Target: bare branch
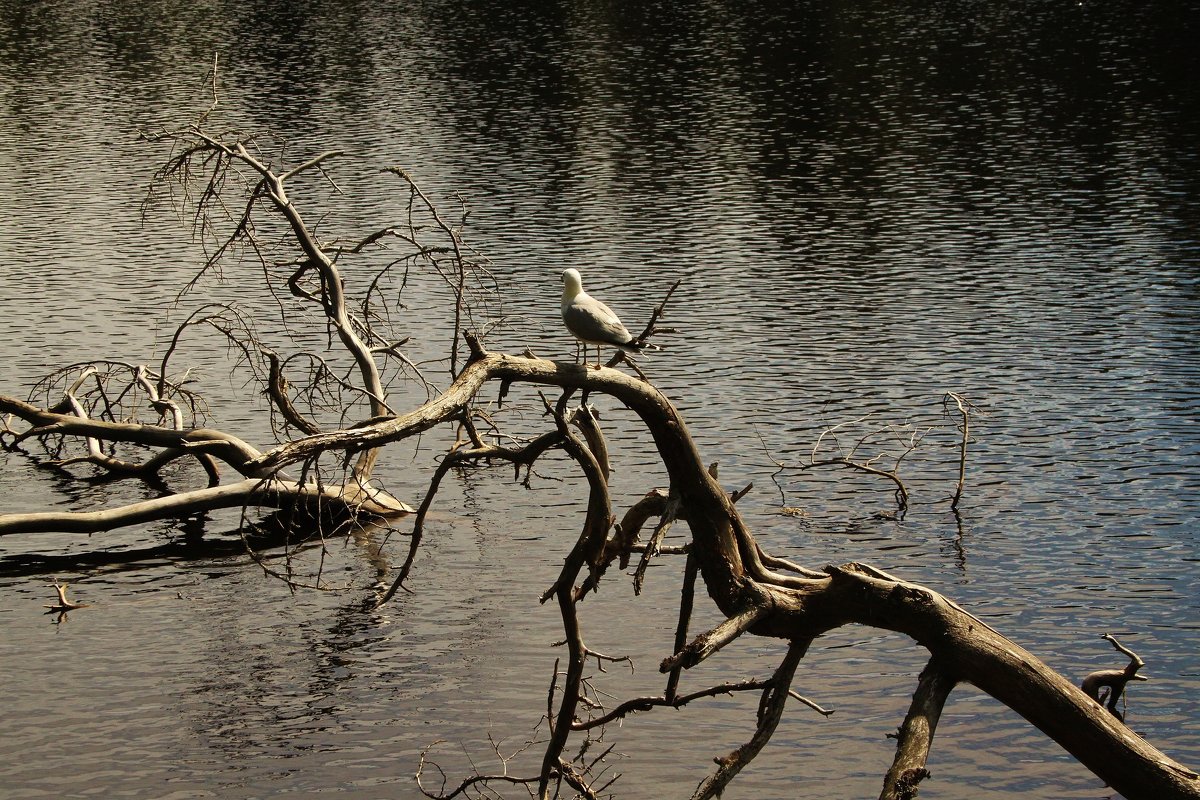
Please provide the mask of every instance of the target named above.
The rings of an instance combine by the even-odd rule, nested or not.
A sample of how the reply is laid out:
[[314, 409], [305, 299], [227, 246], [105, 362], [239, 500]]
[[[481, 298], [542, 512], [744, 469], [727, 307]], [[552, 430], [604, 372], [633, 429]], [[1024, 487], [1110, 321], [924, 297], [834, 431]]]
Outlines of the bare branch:
[[951, 503], [951, 509], [957, 509], [964, 488], [967, 453], [967, 446], [970, 435], [970, 411], [976, 407], [961, 394], [954, 392], [947, 392], [944, 398], [945, 405], [953, 401], [961, 418], [959, 426], [961, 433], [957, 484]]
[[[1112, 644], [1115, 649], [1130, 658], [1129, 664], [1123, 670], [1102, 670], [1091, 673], [1083, 679], [1081, 689], [1092, 699], [1105, 704], [1108, 711], [1120, 720], [1124, 720], [1124, 712], [1117, 709], [1118, 701], [1124, 701], [1126, 685], [1130, 682], [1150, 680], [1146, 676], [1137, 673], [1146, 664], [1136, 653], [1120, 644], [1114, 637], [1107, 633], [1100, 636]], [[1101, 691], [1104, 687], [1108, 689], [1107, 697], [1101, 697]]]
[[734, 615], [713, 629], [699, 636], [690, 644], [682, 650], [663, 660], [660, 666], [660, 671], [666, 673], [678, 666], [686, 669], [701, 662], [737, 638], [766, 616], [769, 610], [759, 605], [754, 605]]
[[754, 734], [748, 742], [717, 761], [717, 769], [696, 788], [691, 800], [707, 800], [720, 796], [727, 785], [741, 770], [753, 760], [770, 739], [782, 715], [789, 693], [789, 687], [797, 667], [806, 652], [811, 640], [804, 639], [792, 641], [786, 656], [765, 688], [759, 709], [758, 723]]
[[917, 797], [919, 782], [930, 775], [926, 765], [938, 722], [945, 703], [957, 682], [940, 665], [935, 657], [930, 660], [922, 672], [908, 712], [897, 736], [897, 751], [893, 762], [885, 777], [880, 800], [912, 800]]
[[291, 481], [250, 479], [238, 483], [180, 493], [105, 510], [88, 512], [45, 512], [0, 515], [0, 535], [35, 532], [94, 533], [164, 518], [181, 517], [221, 508], [241, 508], [249, 505], [261, 507], [284, 508], [307, 503], [330, 502], [385, 516], [394, 516], [398, 513], [395, 499], [378, 490], [353, 490], [346, 486], [328, 487], [304, 486]]

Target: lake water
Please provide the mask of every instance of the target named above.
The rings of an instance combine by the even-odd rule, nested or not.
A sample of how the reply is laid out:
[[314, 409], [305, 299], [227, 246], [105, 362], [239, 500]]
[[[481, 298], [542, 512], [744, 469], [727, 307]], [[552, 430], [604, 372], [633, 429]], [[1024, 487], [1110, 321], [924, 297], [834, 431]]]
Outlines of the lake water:
[[[490, 258], [509, 321], [488, 346], [568, 358], [575, 349], [558, 321], [559, 271], [571, 266], [634, 327], [678, 278], [667, 335], [645, 370], [682, 407], [700, 447], [729, 487], [756, 486], [740, 505], [766, 549], [812, 566], [860, 560], [945, 592], [1073, 678], [1121, 663], [1099, 634], [1112, 633], [1143, 656], [1151, 681], [1131, 688], [1129, 724], [1193, 769], [1200, 764], [1200, 243], [1199, 15], [1186, 3], [710, 3], [586, 4], [219, 2], [185, 3], [4, 2], [0, 17], [0, 393], [22, 395], [48, 370], [97, 357], [152, 361], [179, 320], [210, 296], [256, 302], [238, 268], [171, 306], [204, 257], [184, 222], [164, 207], [139, 207], [164, 149], [138, 141], [137, 132], [186, 122], [208, 103], [203, 76], [220, 53], [223, 123], [285, 139], [297, 160], [329, 148], [345, 152], [331, 170], [344, 195], [296, 189], [328, 228], [350, 238], [402, 219], [405, 197], [382, 167], [401, 164], [447, 209], [458, 192], [471, 209], [467, 239]], [[537, 724], [561, 631], [554, 609], [538, 606], [582, 520], [581, 482], [562, 458], [545, 463], [526, 490], [504, 468], [448, 478], [407, 594], [376, 613], [360, 610], [378, 561], [367, 541], [331, 545], [324, 576], [347, 592], [290, 591], [233, 546], [224, 556], [194, 545], [196, 535], [230, 541], [237, 514], [215, 514], [203, 525], [156, 524], [87, 537], [42, 534], [0, 540], [0, 670], [5, 691], [0, 787], [3, 797], [414, 797], [418, 754], [431, 744], [450, 777], [500, 768], [488, 737], [513, 753]], [[903, 638], [855, 628], [819, 639], [797, 674], [796, 690], [837, 711], [830, 719], [790, 708], [771, 746], [728, 790], [727, 798], [875, 797], [923, 655]], [[946, 708], [922, 797], [1104, 798], [1111, 794], [1056, 746], [986, 696], [962, 686]], [[712, 762], [749, 737], [756, 701], [734, 696], [676, 712], [642, 715], [612, 731], [621, 798], [687, 797]], [[596, 676], [615, 695], [659, 690], [655, 665], [669, 650], [680, 566], [663, 559], [640, 598], [616, 575], [586, 605], [589, 645], [634, 657], [637, 669]], [[103, 507], [154, 495], [152, 487], [71, 482], [23, 453], [0, 452], [0, 511]], [[271, 433], [220, 342], [199, 335], [175, 363], [194, 367], [215, 424], [265, 446]], [[889, 484], [832, 468], [800, 469], [828, 426], [844, 447], [888, 425], [859, 452], [870, 456], [917, 430], [932, 429], [903, 467], [913, 506], [898, 520]], [[600, 400], [614, 455], [617, 512], [664, 478], [631, 414]], [[447, 429], [386, 453], [379, 476], [414, 503], [453, 433]], [[687, 676], [689, 686], [767, 675], [783, 655], [777, 642], [744, 641]], [[445, 303], [417, 279], [402, 313], [418, 358], [445, 353]], [[960, 513], [951, 512], [958, 440], [941, 400], [951, 390], [978, 404]], [[52, 577], [92, 606], [51, 625]], [[530, 431], [542, 424], [532, 391], [513, 398]], [[384, 559], [402, 558], [406, 539], [383, 542]], [[528, 752], [511, 771], [536, 772]]]

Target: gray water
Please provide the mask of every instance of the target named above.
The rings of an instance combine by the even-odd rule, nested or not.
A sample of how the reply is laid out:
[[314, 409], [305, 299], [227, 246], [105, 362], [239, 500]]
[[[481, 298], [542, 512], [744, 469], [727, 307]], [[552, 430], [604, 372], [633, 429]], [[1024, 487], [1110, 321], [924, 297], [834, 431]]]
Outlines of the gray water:
[[[401, 164], [447, 208], [457, 191], [471, 207], [467, 238], [490, 258], [510, 322], [488, 339], [489, 347], [569, 358], [574, 348], [557, 320], [558, 271], [578, 267], [588, 288], [638, 324], [676, 279], [683, 279], [666, 318], [674, 329], [645, 369], [683, 409], [704, 454], [731, 489], [755, 483], [741, 507], [766, 549], [813, 566], [859, 559], [947, 593], [1071, 677], [1121, 663], [1098, 635], [1109, 631], [1144, 656], [1151, 681], [1131, 688], [1129, 724], [1179, 761], [1200, 765], [1198, 524], [1200, 517], [1200, 224], [1197, 14], [1189, 5], [1080, 2], [562, 5], [414, 4], [310, 3], [0, 3], [0, 392], [21, 395], [46, 371], [95, 357], [151, 361], [176, 323], [207, 296], [253, 300], [238, 269], [171, 305], [204, 256], [170, 208], [140, 206], [164, 149], [138, 141], [136, 132], [185, 123], [208, 104], [204, 75], [219, 52], [223, 122], [283, 138], [297, 158], [337, 148], [338, 198], [315, 186], [297, 190], [348, 237], [400, 220], [405, 199], [380, 168]], [[543, 465], [528, 491], [503, 470], [454, 476], [442, 492], [408, 594], [376, 613], [361, 610], [381, 539], [332, 544], [324, 578], [346, 592], [290, 591], [235, 547], [224, 556], [186, 543], [231, 539], [238, 515], [74, 537], [46, 534], [0, 540], [0, 671], [5, 689], [0, 794], [6, 797], [414, 797], [418, 755], [429, 744], [452, 780], [499, 767], [488, 736], [510, 755], [536, 726], [561, 635], [555, 612], [536, 603], [575, 537], [583, 509], [579, 479], [560, 458]], [[767, 752], [730, 787], [728, 798], [875, 796], [922, 657], [905, 639], [852, 628], [818, 640], [797, 676], [797, 690], [837, 712], [829, 719], [791, 708]], [[989, 698], [962, 686], [943, 717], [923, 797], [1102, 798], [1111, 794], [1063, 752]], [[686, 797], [712, 762], [749, 737], [755, 700], [734, 696], [677, 712], [641, 715], [613, 731], [621, 798]], [[635, 657], [636, 670], [597, 676], [614, 695], [659, 691], [654, 666], [669, 649], [680, 566], [664, 559], [640, 599], [615, 575], [586, 606], [589, 645]], [[914, 503], [898, 520], [890, 485], [850, 472], [799, 469], [827, 427], [843, 423], [841, 445], [890, 424], [899, 436], [937, 425], [903, 467]], [[24, 453], [0, 452], [0, 511], [104, 507], [154, 495], [151, 486], [72, 482]], [[265, 446], [270, 432], [218, 341], [197, 337], [182, 356], [212, 401], [212, 422]], [[629, 413], [600, 401], [615, 454], [617, 512], [664, 478]], [[389, 488], [415, 502], [453, 432], [439, 431], [389, 453], [380, 471]], [[783, 654], [777, 643], [748, 641], [694, 671], [689, 686], [767, 675]], [[420, 284], [405, 298], [414, 354], [429, 358], [446, 350], [444, 303]], [[941, 400], [951, 390], [977, 403], [963, 503], [951, 512], [958, 442]], [[56, 625], [42, 613], [56, 576], [90, 605]], [[405, 538], [382, 543], [384, 560], [403, 558]], [[537, 431], [536, 397], [514, 398]], [[511, 770], [536, 772], [529, 752]]]

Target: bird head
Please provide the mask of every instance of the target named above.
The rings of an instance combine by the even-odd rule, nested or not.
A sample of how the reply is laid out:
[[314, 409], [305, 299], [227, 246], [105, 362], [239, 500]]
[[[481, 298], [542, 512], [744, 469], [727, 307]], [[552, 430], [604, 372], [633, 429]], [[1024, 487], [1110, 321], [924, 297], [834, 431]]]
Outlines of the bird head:
[[582, 291], [582, 283], [580, 274], [574, 267], [563, 271], [561, 277], [566, 292], [573, 296]]

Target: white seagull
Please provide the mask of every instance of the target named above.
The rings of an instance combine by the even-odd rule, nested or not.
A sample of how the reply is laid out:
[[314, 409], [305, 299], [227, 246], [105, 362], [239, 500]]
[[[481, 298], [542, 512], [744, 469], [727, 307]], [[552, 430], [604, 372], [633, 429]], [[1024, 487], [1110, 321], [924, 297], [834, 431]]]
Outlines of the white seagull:
[[563, 271], [562, 278], [564, 286], [561, 304], [561, 314], [566, 327], [584, 345], [584, 359], [586, 364], [587, 344], [597, 345], [597, 358], [596, 369], [600, 367], [600, 348], [605, 345], [617, 348], [628, 353], [640, 353], [644, 346], [634, 342], [634, 338], [611, 309], [606, 305], [583, 291], [580, 273], [574, 268]]

